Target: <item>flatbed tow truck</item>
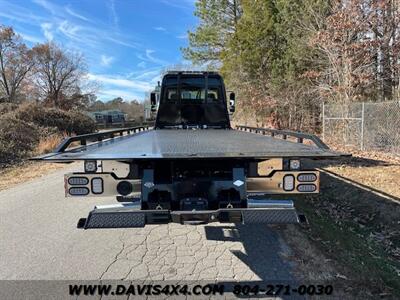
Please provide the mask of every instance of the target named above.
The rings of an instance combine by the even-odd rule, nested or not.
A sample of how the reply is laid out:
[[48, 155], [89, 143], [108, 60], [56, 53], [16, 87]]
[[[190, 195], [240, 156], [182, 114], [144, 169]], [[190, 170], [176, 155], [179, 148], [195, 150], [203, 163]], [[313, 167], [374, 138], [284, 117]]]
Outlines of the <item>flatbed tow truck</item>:
[[231, 92], [228, 99], [222, 77], [216, 72], [194, 72], [170, 71], [163, 76], [160, 92], [150, 94], [152, 111], [157, 112], [154, 128], [143, 126], [69, 137], [60, 144], [54, 152], [33, 159], [48, 162], [63, 162], [84, 161], [84, 171], [65, 174], [65, 197], [116, 196], [118, 203], [111, 205], [96, 206], [87, 217], [79, 220], [77, 228], [115, 228], [142, 227], [148, 224], [164, 224], [172, 222], [183, 224], [202, 224], [210, 222], [256, 224], [284, 224], [297, 223], [306, 219], [297, 213], [292, 200], [286, 199], [289, 194], [314, 194], [319, 192], [320, 176], [317, 170], [303, 170], [302, 159], [317, 159], [338, 158], [347, 154], [331, 151], [317, 136], [298, 132], [240, 126], [233, 129], [230, 123], [230, 115], [235, 109], [235, 94]]

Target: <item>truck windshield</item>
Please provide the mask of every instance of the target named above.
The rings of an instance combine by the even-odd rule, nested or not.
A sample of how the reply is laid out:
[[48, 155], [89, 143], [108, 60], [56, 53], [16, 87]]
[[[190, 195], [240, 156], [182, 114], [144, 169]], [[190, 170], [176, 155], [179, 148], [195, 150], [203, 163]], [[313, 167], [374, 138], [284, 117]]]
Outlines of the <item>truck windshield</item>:
[[[183, 103], [205, 103], [206, 83], [204, 77], [182, 77], [179, 84], [179, 90], [178, 87], [177, 78], [175, 77], [166, 79], [165, 84], [164, 99], [168, 102], [178, 102], [179, 100]], [[222, 101], [222, 97], [221, 82], [216, 78], [208, 77], [207, 101], [211, 101], [215, 102]]]
[[202, 127], [207, 126], [224, 127], [229, 127], [229, 118], [227, 114], [225, 99], [224, 94], [223, 83], [220, 77], [215, 75], [209, 75], [207, 78], [203, 75], [188, 75], [184, 74], [179, 76], [175, 75], [167, 75], [163, 81], [163, 87], [161, 93], [160, 105], [157, 117], [157, 126], [161, 127], [182, 126], [197, 126]]

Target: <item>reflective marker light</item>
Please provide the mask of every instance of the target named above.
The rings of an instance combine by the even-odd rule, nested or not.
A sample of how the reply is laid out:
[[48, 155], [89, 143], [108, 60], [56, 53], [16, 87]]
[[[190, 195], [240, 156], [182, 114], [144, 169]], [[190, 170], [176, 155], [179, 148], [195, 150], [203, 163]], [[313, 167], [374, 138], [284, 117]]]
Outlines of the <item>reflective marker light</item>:
[[89, 181], [88, 178], [84, 177], [71, 177], [68, 179], [68, 183], [71, 185], [87, 185]]
[[293, 191], [294, 189], [294, 185], [295, 179], [293, 175], [285, 175], [283, 179], [283, 189], [286, 191]]
[[297, 190], [300, 192], [314, 192], [316, 189], [316, 185], [312, 184], [301, 184], [297, 186]]
[[290, 160], [289, 165], [290, 169], [293, 170], [299, 170], [300, 168], [300, 160]]
[[93, 178], [91, 182], [92, 193], [95, 194], [99, 194], [103, 193], [103, 179], [101, 178]]
[[75, 196], [83, 196], [89, 194], [89, 189], [85, 187], [74, 187], [69, 189], [69, 194]]
[[309, 174], [301, 173], [303, 174], [299, 174], [297, 178], [299, 182], [312, 182], [316, 181], [317, 177], [316, 175], [311, 173]]
[[94, 160], [87, 160], [84, 162], [84, 166], [85, 172], [96, 172], [97, 168], [97, 162]]

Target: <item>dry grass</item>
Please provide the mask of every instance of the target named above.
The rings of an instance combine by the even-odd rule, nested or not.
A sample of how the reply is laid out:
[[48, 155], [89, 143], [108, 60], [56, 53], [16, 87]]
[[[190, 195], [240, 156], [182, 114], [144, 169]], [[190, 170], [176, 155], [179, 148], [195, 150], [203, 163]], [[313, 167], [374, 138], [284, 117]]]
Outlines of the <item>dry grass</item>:
[[400, 195], [398, 187], [400, 175], [400, 167], [395, 158], [379, 153], [370, 153], [366, 156], [358, 152], [354, 157], [337, 161], [318, 162], [318, 166], [329, 173], [322, 173], [321, 195], [296, 199], [296, 207], [307, 216], [310, 223], [307, 228], [298, 228], [285, 232], [285, 238], [295, 254], [293, 258], [299, 267], [298, 277], [302, 279], [321, 279], [327, 275], [338, 273], [333, 280], [334, 286], [348, 296], [352, 294], [352, 298], [375, 299], [384, 295], [385, 300], [397, 298], [400, 294], [400, 285], [398, 280], [400, 272], [399, 260], [400, 256], [400, 224], [398, 220], [400, 209], [398, 199]]
[[377, 189], [390, 195], [400, 198], [399, 180], [400, 180], [400, 165], [390, 165], [388, 166], [377, 166], [359, 167], [355, 166], [331, 167], [323, 168], [325, 169], [339, 175], [352, 180], [360, 184], [362, 184], [371, 188]]
[[[331, 284], [334, 288], [334, 299], [371, 299], [371, 293], [368, 289], [360, 288], [360, 284], [355, 284], [354, 287], [352, 282], [348, 282], [347, 273], [347, 266], [343, 266], [334, 258], [330, 258], [319, 245], [324, 241], [317, 236], [314, 236], [308, 232], [307, 227], [295, 226], [285, 226], [281, 232], [285, 241], [291, 250], [290, 255], [285, 256], [286, 259], [295, 263], [293, 272], [297, 280], [302, 284], [311, 284], [315, 285], [319, 284], [326, 285]], [[312, 299], [327, 299], [326, 295], [322, 296], [313, 296]], [[357, 283], [353, 277], [353, 282]]]
[[319, 249], [309, 242], [308, 237], [298, 226], [287, 226], [282, 230], [285, 240], [292, 250], [293, 253], [286, 258], [297, 263], [295, 268], [296, 278], [303, 281], [315, 281], [334, 280], [339, 272], [331, 259], [327, 259]]
[[[0, 191], [31, 180], [49, 173], [56, 170], [62, 169], [66, 165], [62, 164], [50, 163], [37, 162], [23, 161], [23, 162], [2, 168], [0, 168]], [[33, 155], [38, 155], [48, 153], [53, 151], [67, 135], [66, 133], [62, 134], [54, 134], [40, 140], [37, 146], [34, 151]]]
[[328, 140], [330, 141], [325, 141], [328, 146], [333, 150], [345, 153], [351, 153], [354, 158], [359, 159], [368, 159], [387, 162], [387, 163], [400, 165], [400, 156], [394, 154], [394, 153], [379, 151], [367, 150], [369, 151], [363, 151], [353, 147], [346, 147], [335, 142], [336, 141]]
[[38, 144], [35, 150], [35, 153], [39, 155], [52, 152], [61, 142], [62, 140], [68, 136], [67, 133], [63, 133], [65, 134], [54, 134], [47, 137], [41, 139]]
[[10, 167], [0, 170], [0, 191], [31, 180], [57, 170], [64, 168], [66, 166], [63, 164], [50, 163], [32, 162], [22, 162], [24, 163]]

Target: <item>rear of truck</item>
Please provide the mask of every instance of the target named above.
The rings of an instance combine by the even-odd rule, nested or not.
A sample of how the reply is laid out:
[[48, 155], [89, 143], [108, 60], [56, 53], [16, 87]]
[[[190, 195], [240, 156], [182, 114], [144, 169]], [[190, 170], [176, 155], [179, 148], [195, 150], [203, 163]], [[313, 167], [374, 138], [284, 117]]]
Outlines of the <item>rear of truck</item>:
[[[171, 222], [183, 224], [201, 224], [210, 222], [256, 224], [289, 224], [304, 221], [304, 217], [297, 213], [290, 195], [319, 193], [320, 176], [317, 170], [303, 168], [302, 159], [338, 158], [341, 154], [330, 151], [317, 137], [300, 133], [247, 127], [231, 128], [228, 113], [234, 111], [235, 96], [231, 92], [228, 103], [222, 78], [217, 73], [203, 72], [172, 72], [164, 76], [160, 92], [152, 95], [153, 110], [158, 110], [154, 130], [142, 127], [70, 138], [54, 153], [38, 158], [43, 160], [62, 162], [80, 160], [84, 165], [84, 172], [76, 172], [65, 175], [65, 196], [70, 197], [116, 197], [117, 203], [113, 205], [97, 206], [84, 218], [77, 223], [80, 228], [112, 228], [141, 227], [147, 224], [165, 224]], [[69, 144], [80, 140], [81, 146], [68, 150]], [[309, 139], [315, 146], [305, 145], [303, 141]], [[89, 139], [97, 141], [92, 144], [86, 144]], [[291, 135], [296, 142], [287, 140]]]
[[260, 223], [272, 224], [295, 223], [300, 221], [292, 200], [276, 200], [296, 194], [319, 193], [319, 172], [314, 170], [302, 170], [300, 159], [290, 159], [275, 158], [261, 161], [246, 161], [223, 159], [156, 161], [149, 163], [129, 163], [110, 160], [99, 161], [85, 160], [85, 172], [70, 173], [65, 175], [65, 192], [67, 197], [116, 197], [119, 204], [112, 206], [97, 206], [86, 219], [81, 221], [81, 225], [86, 228], [132, 227], [173, 222], [184, 224], [196, 224], [214, 222], [228, 222], [249, 224]]

